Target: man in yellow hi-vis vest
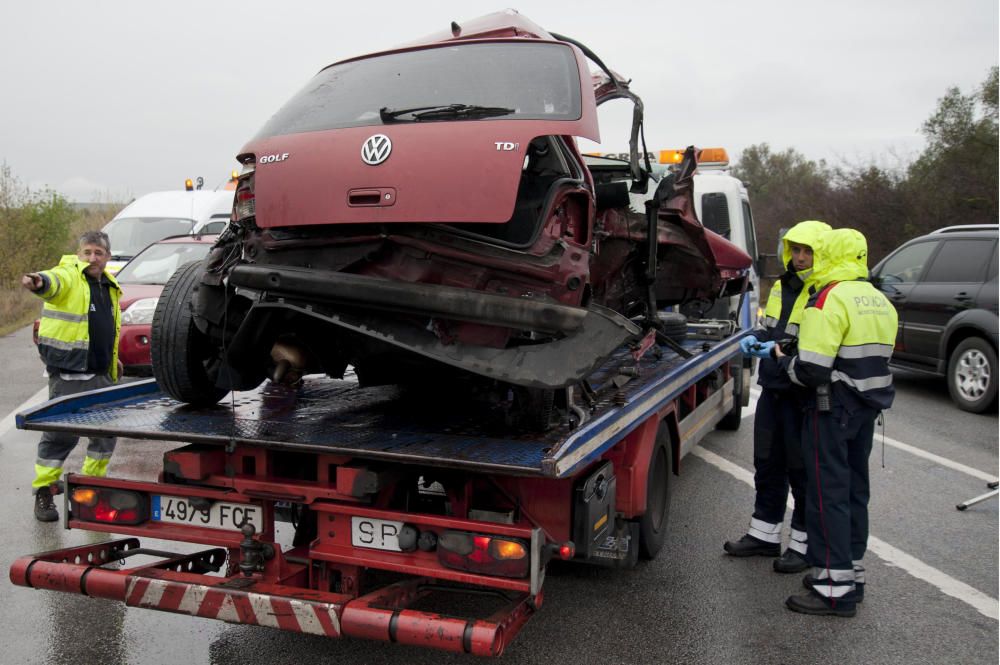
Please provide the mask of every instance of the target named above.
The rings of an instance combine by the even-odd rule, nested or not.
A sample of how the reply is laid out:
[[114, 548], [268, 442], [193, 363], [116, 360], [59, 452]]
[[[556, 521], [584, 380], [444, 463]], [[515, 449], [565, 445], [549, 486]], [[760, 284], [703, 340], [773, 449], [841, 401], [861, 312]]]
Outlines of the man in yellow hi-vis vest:
[[[108, 236], [101, 231], [90, 231], [80, 237], [78, 254], [63, 256], [58, 266], [49, 270], [23, 275], [21, 284], [44, 301], [38, 333], [38, 347], [49, 377], [49, 398], [109, 386], [117, 380], [121, 369], [118, 359], [118, 342], [121, 320], [119, 301], [121, 290], [117, 282], [105, 269], [111, 256]], [[35, 494], [34, 515], [41, 522], [57, 521], [58, 515], [52, 496], [57, 490], [64, 462], [80, 439], [77, 435], [64, 432], [44, 432], [39, 443], [32, 489]], [[112, 437], [91, 437], [82, 469], [84, 475], [105, 476], [117, 440]]]
[[894, 391], [889, 364], [897, 332], [897, 313], [886, 297], [867, 281], [867, 242], [862, 234], [852, 229], [839, 229], [822, 234], [814, 247], [814, 267], [817, 290], [808, 303], [800, 327], [797, 354], [786, 356], [778, 346], [772, 352], [794, 382], [812, 389], [803, 424], [803, 452], [808, 479], [807, 508], [808, 560], [813, 570], [802, 580], [809, 592], [786, 599], [788, 609], [806, 614], [853, 616], [864, 595], [865, 581], [862, 560], [868, 540], [869, 460], [877, 415], [893, 403]]

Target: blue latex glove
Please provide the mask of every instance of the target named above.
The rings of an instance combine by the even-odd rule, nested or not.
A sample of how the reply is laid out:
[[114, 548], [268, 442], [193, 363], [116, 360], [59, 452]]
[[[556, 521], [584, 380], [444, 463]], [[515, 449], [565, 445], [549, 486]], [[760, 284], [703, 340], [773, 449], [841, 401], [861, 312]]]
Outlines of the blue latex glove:
[[752, 347], [756, 344], [758, 344], [758, 340], [752, 335], [748, 335], [742, 338], [741, 338], [739, 343], [740, 349], [745, 356], [749, 356], [752, 355]]
[[765, 342], [759, 342], [751, 348], [751, 355], [762, 359], [771, 357], [771, 352], [775, 345], [775, 341], [769, 341]]

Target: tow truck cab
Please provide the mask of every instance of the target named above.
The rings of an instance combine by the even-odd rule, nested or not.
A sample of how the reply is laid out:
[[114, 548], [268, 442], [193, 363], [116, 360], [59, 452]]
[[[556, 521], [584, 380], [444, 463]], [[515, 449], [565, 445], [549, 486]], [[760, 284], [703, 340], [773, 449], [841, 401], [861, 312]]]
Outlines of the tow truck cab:
[[[755, 260], [749, 271], [749, 280], [751, 285], [738, 319], [743, 328], [753, 327], [759, 306], [760, 266], [755, 227], [747, 189], [741, 181], [730, 174], [728, 156], [723, 148], [703, 150], [698, 172], [694, 177], [694, 199], [697, 216], [707, 228], [717, 233], [741, 248]], [[706, 316], [712, 318], [737, 319], [739, 297], [718, 300]]]

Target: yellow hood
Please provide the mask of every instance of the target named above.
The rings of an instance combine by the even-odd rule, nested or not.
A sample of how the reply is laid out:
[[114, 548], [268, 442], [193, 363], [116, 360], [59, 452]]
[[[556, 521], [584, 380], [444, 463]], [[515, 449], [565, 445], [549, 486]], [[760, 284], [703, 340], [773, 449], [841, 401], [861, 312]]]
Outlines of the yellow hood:
[[867, 240], [858, 230], [845, 228], [832, 230], [820, 235], [817, 244], [813, 245], [814, 261], [812, 281], [818, 285], [824, 286], [832, 282], [848, 281], [868, 278], [867, 254]]
[[[782, 267], [788, 270], [792, 255], [790, 246], [792, 242], [812, 247], [815, 253], [816, 243], [821, 235], [831, 230], [830, 226], [823, 221], [810, 220], [800, 222], [790, 228], [782, 238]], [[796, 272], [796, 274], [805, 284], [813, 283], [812, 274], [815, 268], [815, 263], [813, 268]]]

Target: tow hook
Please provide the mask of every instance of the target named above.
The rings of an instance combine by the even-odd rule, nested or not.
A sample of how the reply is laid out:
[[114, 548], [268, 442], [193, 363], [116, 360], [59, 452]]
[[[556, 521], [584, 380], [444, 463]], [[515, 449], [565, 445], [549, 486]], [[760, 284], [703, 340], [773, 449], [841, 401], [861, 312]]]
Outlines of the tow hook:
[[250, 577], [254, 572], [260, 572], [264, 570], [265, 562], [274, 557], [274, 548], [271, 544], [253, 540], [255, 529], [254, 525], [246, 522], [240, 529], [245, 539], [240, 543], [241, 557], [239, 567], [244, 576]]

